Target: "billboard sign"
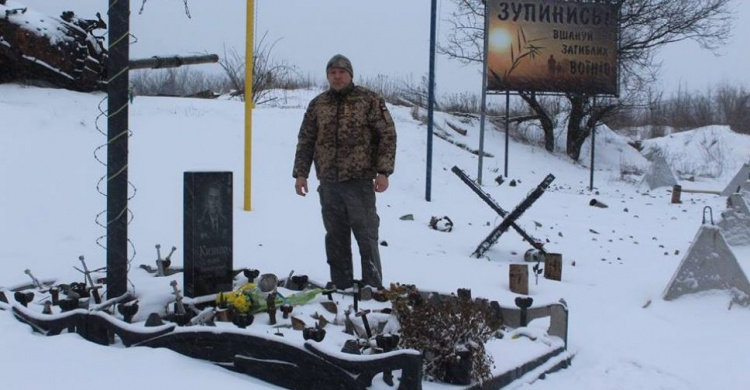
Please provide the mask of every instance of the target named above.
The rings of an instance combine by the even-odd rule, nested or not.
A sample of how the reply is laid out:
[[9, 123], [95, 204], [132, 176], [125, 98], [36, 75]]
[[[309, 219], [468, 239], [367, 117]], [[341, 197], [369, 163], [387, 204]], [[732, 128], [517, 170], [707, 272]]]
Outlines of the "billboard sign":
[[485, 34], [487, 40], [487, 91], [529, 91], [618, 95], [618, 7], [616, 3], [607, 1], [585, 2], [554, 0], [522, 0], [518, 1], [488, 0], [486, 14], [488, 18]]

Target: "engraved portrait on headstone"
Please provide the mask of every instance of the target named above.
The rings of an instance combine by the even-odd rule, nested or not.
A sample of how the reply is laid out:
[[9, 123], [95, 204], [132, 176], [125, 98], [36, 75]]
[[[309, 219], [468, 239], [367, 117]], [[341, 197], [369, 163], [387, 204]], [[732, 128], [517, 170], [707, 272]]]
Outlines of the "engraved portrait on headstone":
[[217, 183], [212, 182], [208, 186], [203, 195], [203, 199], [201, 200], [202, 208], [198, 221], [199, 227], [199, 236], [202, 241], [219, 239], [228, 235], [229, 231], [229, 221], [227, 215], [228, 214], [222, 201], [222, 190]]
[[233, 250], [232, 204], [232, 172], [185, 172], [184, 183], [184, 229], [185, 261], [184, 284], [185, 295], [192, 297], [232, 290]]

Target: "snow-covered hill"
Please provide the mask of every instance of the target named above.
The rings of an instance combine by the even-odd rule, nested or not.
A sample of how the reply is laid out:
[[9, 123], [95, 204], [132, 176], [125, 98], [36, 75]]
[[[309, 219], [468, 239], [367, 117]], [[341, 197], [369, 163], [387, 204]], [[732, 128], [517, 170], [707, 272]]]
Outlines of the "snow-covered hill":
[[[516, 383], [517, 387], [537, 389], [744, 389], [749, 382], [748, 363], [750, 310], [736, 305], [727, 310], [731, 297], [725, 292], [702, 293], [665, 303], [660, 296], [700, 227], [705, 205], [711, 207], [717, 220], [727, 200], [716, 195], [683, 193], [681, 204], [671, 204], [668, 187], [647, 191], [622, 178], [623, 161], [648, 165], [646, 159], [605, 128], [597, 136], [593, 192], [588, 189], [591, 180], [586, 158], [575, 164], [565, 155], [514, 142], [509, 145], [509, 175], [501, 186], [493, 180], [504, 172], [504, 133], [487, 131], [484, 148], [495, 157], [483, 158], [483, 187], [505, 210], [511, 210], [549, 173], [556, 177], [551, 187], [517, 222], [533, 236], [546, 242], [547, 250], [563, 254], [563, 282], [530, 279], [530, 295], [537, 304], [566, 300], [570, 311], [569, 350], [576, 356], [571, 367], [532, 384]], [[174, 262], [182, 261], [182, 180], [184, 171], [223, 170], [234, 171], [234, 268], [249, 267], [285, 276], [290, 270], [324, 280], [328, 278], [317, 194], [302, 198], [294, 194], [291, 168], [298, 129], [306, 104], [317, 91], [284, 91], [278, 100], [254, 110], [253, 139], [252, 212], [243, 212], [243, 104], [236, 101], [137, 97], [130, 108], [130, 180], [136, 190], [130, 204], [134, 217], [128, 229], [134, 246], [131, 274], [139, 264], [153, 264], [156, 244], [178, 247]], [[106, 125], [97, 108], [106, 96], [0, 84], [0, 287], [29, 281], [23, 270], [30, 269], [38, 278], [80, 279], [73, 267], [83, 254], [92, 268], [105, 265], [105, 253], [95, 242], [105, 231], [94, 222], [106, 203], [95, 187], [106, 171], [93, 157], [107, 140], [96, 128]], [[476, 178], [479, 157], [454, 144], [435, 138], [431, 174], [431, 201], [426, 201], [426, 127], [405, 107], [389, 106], [398, 129], [398, 155], [390, 190], [378, 196], [385, 282], [412, 283], [425, 290], [454, 291], [459, 287], [472, 288], [472, 294], [511, 304], [516, 296], [508, 288], [508, 265], [522, 262], [528, 246], [515, 231], [508, 231], [480, 260], [468, 256], [501, 219], [450, 171], [454, 165]], [[6, 312], [0, 311], [0, 388], [74, 388], [90, 382], [113, 389], [224, 387], [263, 388], [262, 382], [163, 350], [107, 348], [87, 343], [75, 335], [40, 337]], [[725, 144], [722, 175], [680, 184], [722, 190], [750, 154], [750, 137], [710, 128], [651, 141], [675, 157], [673, 168], [710, 164], [702, 153], [691, 151], [692, 144]], [[438, 113], [435, 120], [456, 141], [478, 149], [478, 124]], [[446, 215], [455, 223], [451, 233], [429, 229], [430, 217]], [[750, 269], [750, 246], [731, 248], [747, 274]], [[444, 126], [450, 120], [467, 129], [466, 137]], [[590, 207], [592, 198], [610, 207]], [[399, 219], [412, 213], [413, 222]], [[427, 382], [424, 388], [444, 388]]]

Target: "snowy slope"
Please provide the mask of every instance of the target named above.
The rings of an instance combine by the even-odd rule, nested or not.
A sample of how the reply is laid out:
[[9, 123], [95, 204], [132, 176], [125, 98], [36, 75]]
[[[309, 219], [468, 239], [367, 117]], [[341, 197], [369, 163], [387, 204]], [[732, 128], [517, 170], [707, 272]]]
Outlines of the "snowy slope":
[[[588, 191], [589, 171], [583, 163], [573, 163], [565, 155], [518, 143], [510, 144], [508, 179], [500, 187], [492, 180], [504, 170], [504, 133], [487, 131], [484, 148], [495, 157], [484, 159], [484, 188], [505, 210], [512, 210], [548, 173], [556, 176], [552, 186], [519, 220], [519, 225], [546, 243], [547, 250], [564, 254], [563, 282], [530, 279], [530, 294], [538, 305], [565, 299], [570, 309], [569, 350], [576, 356], [571, 367], [532, 384], [516, 386], [535, 389], [744, 389], [750, 381], [750, 338], [745, 337], [750, 311], [735, 305], [728, 310], [730, 296], [723, 292], [703, 293], [666, 302], [659, 298], [698, 230], [705, 206], [711, 207], [717, 220], [726, 200], [713, 194], [683, 194], [683, 204], [672, 205], [667, 187], [647, 192], [620, 178], [621, 160], [647, 162], [602, 128], [603, 137], [597, 137], [594, 191]], [[317, 91], [286, 91], [278, 101], [254, 110], [253, 142], [252, 212], [243, 212], [243, 104], [236, 101], [136, 97], [130, 112], [130, 179], [137, 191], [129, 206], [135, 216], [128, 229], [135, 249], [130, 273], [140, 264], [153, 264], [156, 244], [177, 247], [176, 264], [182, 260], [182, 174], [192, 170], [229, 170], [234, 172], [234, 268], [249, 267], [284, 275], [291, 271], [327, 280], [319, 206], [316, 193], [304, 198], [295, 196], [291, 172], [296, 136], [306, 103]], [[0, 84], [0, 287], [28, 282], [27, 267], [39, 278], [79, 279], [77, 256], [84, 255], [92, 268], [105, 265], [105, 253], [95, 242], [105, 231], [93, 221], [106, 205], [95, 186], [106, 171], [96, 160], [107, 153], [96, 149], [107, 140], [95, 127], [104, 128], [104, 118], [96, 120], [103, 95]], [[434, 139], [431, 202], [425, 201], [426, 126], [413, 119], [409, 108], [390, 106], [398, 131], [397, 163], [389, 191], [378, 196], [381, 232], [384, 281], [413, 283], [425, 290], [455, 291], [459, 287], [471, 288], [474, 296], [484, 296], [511, 305], [516, 295], [508, 291], [508, 266], [522, 261], [528, 246], [513, 230], [503, 235], [482, 260], [468, 256], [501, 219], [450, 171], [455, 164], [474, 178], [477, 174], [477, 156], [441, 139]], [[166, 351], [102, 347], [85, 342], [76, 335], [40, 336], [5, 312], [0, 312], [0, 388], [79, 387], [81, 369], [88, 380], [115, 389], [206, 386], [266, 388], [262, 382]], [[694, 138], [717, 133], [738, 153], [727, 153], [724, 174], [717, 179], [700, 178], [701, 186], [721, 190], [748, 156], [750, 137], [697, 128]], [[686, 140], [671, 138], [661, 140], [670, 151], [681, 154], [680, 164], [705, 164], [700, 154], [686, 152]], [[445, 215], [455, 222], [454, 230], [448, 234], [427, 228], [431, 217]], [[473, 148], [478, 147], [478, 123], [464, 123], [469, 135], [452, 137]], [[732, 248], [746, 273], [750, 273], [750, 247]], [[588, 206], [593, 197], [609, 208]], [[414, 214], [415, 221], [399, 220], [404, 214]]]

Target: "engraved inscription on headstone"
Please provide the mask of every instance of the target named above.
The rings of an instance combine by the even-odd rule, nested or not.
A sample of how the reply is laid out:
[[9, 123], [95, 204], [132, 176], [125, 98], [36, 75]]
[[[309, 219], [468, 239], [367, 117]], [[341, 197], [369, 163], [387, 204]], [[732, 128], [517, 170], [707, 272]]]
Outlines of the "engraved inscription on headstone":
[[232, 172], [184, 172], [184, 294], [189, 297], [194, 297], [232, 290], [233, 268]]
[[546, 253], [544, 257], [545, 257], [544, 268], [544, 277], [550, 280], [561, 281], [562, 267], [562, 254], [558, 253]]
[[528, 264], [510, 264], [509, 271], [509, 282], [510, 290], [515, 293], [524, 295], [528, 295]]

